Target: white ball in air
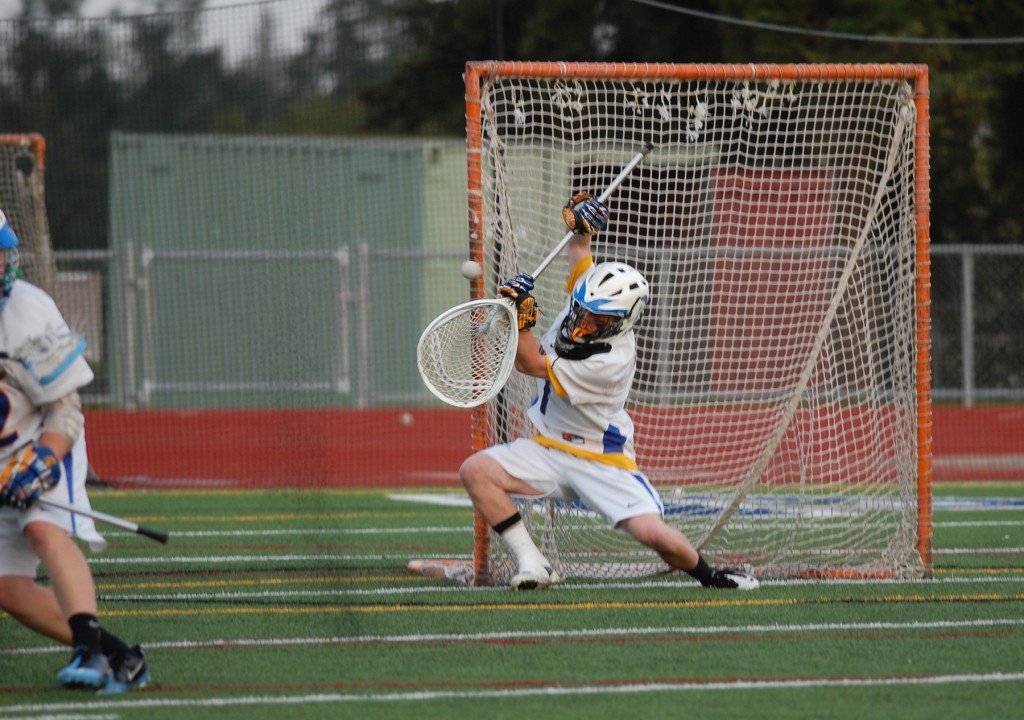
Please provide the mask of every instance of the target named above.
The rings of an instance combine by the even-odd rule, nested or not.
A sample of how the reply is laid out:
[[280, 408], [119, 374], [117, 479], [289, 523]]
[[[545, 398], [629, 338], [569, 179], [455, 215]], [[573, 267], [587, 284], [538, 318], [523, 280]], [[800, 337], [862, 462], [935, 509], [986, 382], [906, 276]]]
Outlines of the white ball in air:
[[482, 266], [478, 262], [471, 260], [467, 260], [461, 265], [460, 272], [467, 279], [472, 280], [478, 278], [482, 273]]

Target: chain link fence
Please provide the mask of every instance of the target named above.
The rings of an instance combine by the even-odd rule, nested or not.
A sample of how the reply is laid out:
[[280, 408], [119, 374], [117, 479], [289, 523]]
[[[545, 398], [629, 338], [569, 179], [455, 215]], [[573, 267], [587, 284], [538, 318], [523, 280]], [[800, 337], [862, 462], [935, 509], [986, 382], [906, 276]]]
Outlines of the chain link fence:
[[[98, 377], [85, 396], [86, 404], [125, 408], [200, 404], [204, 406], [237, 403], [240, 394], [272, 397], [274, 405], [304, 405], [312, 393], [328, 405], [362, 407], [431, 405], [436, 402], [417, 380], [414, 346], [420, 324], [410, 322], [410, 313], [425, 324], [431, 311], [419, 312], [424, 302], [419, 290], [403, 280], [433, 268], [439, 277], [449, 276], [448, 296], [430, 301], [434, 311], [467, 299], [469, 292], [454, 270], [466, 253], [462, 250], [380, 250], [363, 243], [323, 253], [262, 253], [258, 252], [174, 253], [124, 247], [119, 251], [58, 251], [60, 272], [57, 298], [72, 325], [89, 339], [89, 357]], [[1024, 305], [1019, 298], [1024, 284], [1024, 246], [938, 245], [932, 247], [933, 395], [935, 401], [965, 405], [1024, 402]], [[321, 348], [323, 363], [306, 362], [306, 368], [331, 368], [320, 377], [304, 376], [303, 365], [289, 381], [283, 373], [249, 377], [241, 358], [263, 348], [264, 359], [276, 354], [284, 368], [295, 355], [295, 347], [271, 342], [244, 348], [241, 357], [220, 356], [217, 374], [177, 380], [163, 348], [176, 340], [159, 335], [170, 326], [157, 306], [157, 282], [173, 280], [173, 267], [194, 264], [222, 268], [209, 282], [234, 290], [253, 284], [254, 266], [271, 264], [278, 284], [272, 292], [305, 299], [293, 316], [283, 315], [262, 320], [286, 325], [291, 317], [321, 313], [323, 342], [304, 341], [307, 348]], [[223, 300], [210, 302], [209, 312], [191, 311], [184, 321], [191, 337], [234, 338], [234, 350], [247, 341], [244, 334], [227, 336], [225, 327], [253, 325], [243, 316], [223, 318], [224, 312], [242, 313], [245, 305], [226, 309]], [[190, 351], [195, 370], [216, 355], [210, 341]], [[406, 352], [395, 353], [386, 340], [399, 327], [406, 327]], [[323, 283], [310, 283], [309, 264], [325, 267]], [[183, 308], [187, 301], [172, 287], [167, 301]]]

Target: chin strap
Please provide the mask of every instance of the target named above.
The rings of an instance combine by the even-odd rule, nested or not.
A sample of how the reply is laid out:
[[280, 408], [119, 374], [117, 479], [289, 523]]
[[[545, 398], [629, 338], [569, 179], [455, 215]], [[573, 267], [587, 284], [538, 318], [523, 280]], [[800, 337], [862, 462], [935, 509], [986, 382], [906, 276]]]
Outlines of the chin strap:
[[567, 338], [566, 339], [560, 331], [554, 342], [554, 349], [559, 358], [570, 360], [583, 360], [596, 355], [609, 352], [611, 349], [611, 344], [602, 342], [582, 343], [576, 343]]

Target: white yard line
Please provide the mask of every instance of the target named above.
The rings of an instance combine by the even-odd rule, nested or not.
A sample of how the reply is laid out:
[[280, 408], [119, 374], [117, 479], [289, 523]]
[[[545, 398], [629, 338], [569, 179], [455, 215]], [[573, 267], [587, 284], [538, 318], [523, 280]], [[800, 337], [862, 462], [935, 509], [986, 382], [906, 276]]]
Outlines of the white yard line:
[[[472, 533], [473, 529], [470, 524], [460, 526], [444, 527], [367, 528], [289, 529], [261, 529], [210, 531], [174, 531], [173, 537], [257, 537], [290, 536], [349, 535], [382, 535], [405, 534]], [[133, 533], [110, 533], [129, 536]]]
[[[157, 555], [126, 557], [90, 557], [88, 561], [91, 565], [182, 564], [213, 564], [242, 562], [255, 563], [315, 561], [350, 561], [412, 558], [440, 558], [440, 556], [422, 553], [368, 552], [340, 554], [331, 553], [313, 554], [296, 554], [292, 553], [251, 555], [242, 554], [226, 555], [187, 555], [165, 556]], [[472, 557], [467, 554], [464, 559]], [[450, 554], [444, 558], [452, 558]]]
[[[404, 644], [450, 642], [487, 642], [503, 640], [551, 639], [584, 637], [595, 638], [673, 635], [711, 635], [722, 634], [745, 635], [821, 632], [856, 632], [886, 630], [948, 630], [1024, 626], [1024, 617], [1007, 619], [842, 623], [774, 624], [698, 626], [664, 626], [616, 628], [602, 627], [565, 630], [527, 630], [469, 633], [440, 633], [397, 635], [366, 635], [287, 638], [246, 638], [193, 641], [189, 640], [146, 643], [146, 649], [177, 649], [186, 650], [239, 647], [293, 647], [364, 644]], [[46, 646], [0, 649], [0, 655], [62, 654], [68, 652], [65, 647], [53, 645]]]
[[767, 690], [813, 688], [971, 684], [1018, 682], [1024, 680], [1024, 672], [994, 673], [864, 677], [810, 678], [713, 681], [682, 680], [676, 684], [667, 682], [568, 687], [558, 685], [494, 690], [457, 690], [372, 693], [327, 693], [300, 695], [228, 696], [205, 698], [132, 698], [122, 700], [35, 704], [0, 706], [0, 718], [11, 714], [30, 712], [34, 718], [43, 713], [108, 709], [129, 710], [171, 708], [194, 708], [287, 705], [293, 711], [296, 706], [311, 704], [329, 704], [415, 702], [461, 699], [467, 700], [616, 695], [658, 692]]
[[[509, 592], [507, 587], [468, 588], [462, 585], [451, 583], [438, 585], [420, 585], [398, 588], [348, 588], [329, 590], [265, 590], [209, 592], [204, 593], [188, 592], [159, 594], [149, 593], [117, 593], [101, 591], [100, 596], [104, 602], [158, 601], [167, 602], [206, 602], [227, 600], [260, 599], [346, 597], [385, 597], [427, 593], [478, 592]], [[792, 580], [764, 581], [763, 586], [781, 587], [814, 584], [819, 586], [827, 584], [847, 586], [858, 585], [909, 585], [916, 584], [929, 587], [963, 584], [1010, 584], [1024, 582], [1023, 576], [974, 577], [956, 577], [928, 580], [851, 580], [823, 581]], [[676, 589], [688, 587], [698, 587], [696, 581], [681, 578], [675, 582], [619, 583], [609, 582], [579, 583], [572, 586], [577, 589], [595, 590], [614, 589]]]

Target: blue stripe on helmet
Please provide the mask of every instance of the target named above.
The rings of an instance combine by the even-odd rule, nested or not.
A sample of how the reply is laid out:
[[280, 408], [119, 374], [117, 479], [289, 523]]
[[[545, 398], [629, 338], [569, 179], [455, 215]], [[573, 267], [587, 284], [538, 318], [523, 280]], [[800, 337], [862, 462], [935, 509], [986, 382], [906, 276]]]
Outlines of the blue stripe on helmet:
[[[12, 228], [4, 217], [1, 225], [0, 223], [0, 249], [9, 249], [18, 247], [19, 243], [18, 239]], [[0, 217], [3, 217], [1, 213]]]
[[573, 298], [584, 308], [595, 314], [625, 317], [628, 311], [624, 309], [608, 309], [603, 306], [613, 301], [607, 298], [593, 299], [588, 302], [585, 298], [587, 290], [587, 282], [585, 281], [578, 284], [573, 293]]

